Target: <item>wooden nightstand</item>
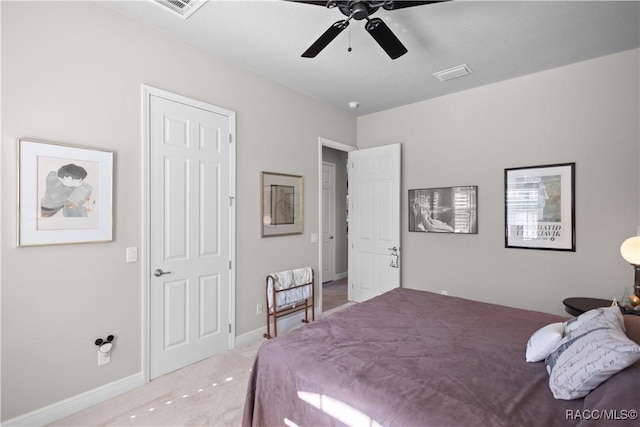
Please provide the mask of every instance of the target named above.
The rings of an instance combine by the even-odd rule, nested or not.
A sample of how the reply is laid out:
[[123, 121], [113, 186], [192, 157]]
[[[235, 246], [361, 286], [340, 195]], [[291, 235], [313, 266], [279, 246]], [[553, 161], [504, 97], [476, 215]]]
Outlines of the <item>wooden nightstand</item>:
[[603, 307], [607, 307], [611, 305], [613, 301], [609, 300], [583, 297], [574, 297], [570, 298], [566, 298], [563, 302], [566, 312], [573, 316], [578, 316], [585, 312], [595, 308]]

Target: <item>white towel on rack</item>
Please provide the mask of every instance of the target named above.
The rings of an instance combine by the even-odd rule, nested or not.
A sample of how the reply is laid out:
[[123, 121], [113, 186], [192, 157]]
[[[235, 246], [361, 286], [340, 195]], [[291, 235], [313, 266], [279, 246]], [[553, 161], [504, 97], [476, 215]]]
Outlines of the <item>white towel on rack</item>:
[[274, 284], [277, 290], [281, 290], [289, 288], [295, 285], [294, 276], [292, 270], [284, 271], [272, 274], [275, 280]]
[[304, 268], [299, 268], [292, 271], [294, 277], [294, 281], [296, 285], [301, 285], [306, 283], [310, 283], [312, 280], [312, 271], [311, 267], [302, 267]]
[[[279, 310], [288, 307], [293, 306], [311, 297], [312, 293], [312, 280], [313, 276], [311, 267], [304, 267], [293, 270], [287, 270], [269, 275], [267, 281], [267, 298], [269, 311], [273, 313], [273, 292], [274, 286], [277, 291], [284, 291], [276, 293], [276, 305]], [[310, 285], [291, 289], [288, 288], [302, 285], [308, 283]], [[282, 290], [290, 289], [285, 291]]]

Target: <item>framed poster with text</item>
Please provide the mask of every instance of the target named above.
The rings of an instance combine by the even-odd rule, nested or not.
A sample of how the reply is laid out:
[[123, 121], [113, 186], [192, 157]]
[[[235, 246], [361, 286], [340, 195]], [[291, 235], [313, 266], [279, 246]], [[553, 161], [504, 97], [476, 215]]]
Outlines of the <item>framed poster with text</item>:
[[505, 247], [510, 248], [574, 251], [576, 247], [575, 224], [575, 163], [558, 164], [505, 169], [504, 183], [505, 187]]

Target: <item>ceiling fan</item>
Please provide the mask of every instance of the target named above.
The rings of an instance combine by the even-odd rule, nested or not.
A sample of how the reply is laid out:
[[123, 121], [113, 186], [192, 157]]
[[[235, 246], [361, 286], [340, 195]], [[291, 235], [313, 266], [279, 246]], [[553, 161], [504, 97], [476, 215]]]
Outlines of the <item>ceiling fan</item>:
[[408, 52], [400, 41], [382, 19], [369, 17], [381, 8], [388, 10], [395, 10], [409, 7], [437, 3], [441, 1], [408, 1], [374, 0], [369, 1], [355, 0], [320, 0], [316, 1], [292, 0], [297, 2], [333, 8], [337, 7], [347, 18], [336, 22], [319, 37], [301, 56], [308, 58], [314, 58], [349, 25], [349, 21], [353, 19], [358, 20], [366, 19], [365, 29], [391, 58], [396, 59]]

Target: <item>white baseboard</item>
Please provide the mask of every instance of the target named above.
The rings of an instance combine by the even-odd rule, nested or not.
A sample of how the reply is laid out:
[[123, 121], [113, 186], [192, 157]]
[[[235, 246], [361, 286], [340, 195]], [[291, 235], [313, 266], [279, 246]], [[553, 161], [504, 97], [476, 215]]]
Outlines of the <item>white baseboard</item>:
[[334, 281], [336, 280], [340, 280], [346, 278], [348, 276], [347, 272], [343, 272], [341, 273], [336, 273], [335, 276]]
[[[263, 335], [267, 332], [266, 324], [265, 326], [238, 336], [236, 336], [235, 343], [236, 348], [242, 346], [252, 344], [264, 339]], [[278, 319], [278, 329], [279, 333], [296, 328], [302, 325], [302, 320], [304, 317], [304, 312], [300, 312]], [[320, 310], [317, 306], [315, 309], [315, 314], [316, 320], [320, 315]]]
[[59, 420], [103, 401], [139, 387], [143, 384], [143, 378], [142, 371], [130, 376], [85, 392], [12, 419], [2, 422], [2, 427], [9, 426], [42, 426]]
[[[42, 426], [59, 420], [103, 401], [134, 389], [144, 384], [143, 373], [139, 372], [130, 376], [88, 391], [64, 400], [3, 422], [1, 427], [26, 426]], [[267, 332], [265, 326], [236, 337], [235, 348], [255, 343], [264, 339], [263, 335]], [[303, 312], [298, 312], [282, 318], [278, 319], [278, 332], [282, 333], [302, 325]], [[315, 312], [316, 319], [321, 315], [320, 309], [316, 307]]]

